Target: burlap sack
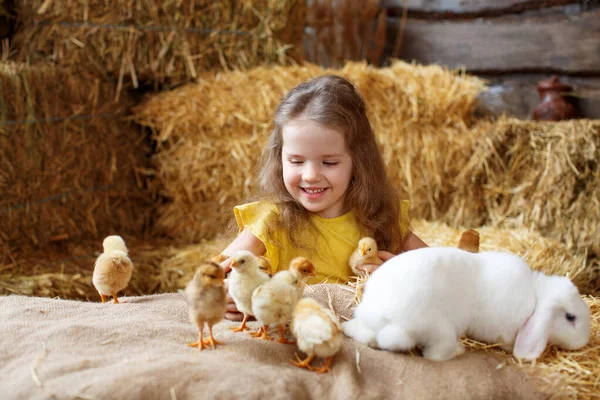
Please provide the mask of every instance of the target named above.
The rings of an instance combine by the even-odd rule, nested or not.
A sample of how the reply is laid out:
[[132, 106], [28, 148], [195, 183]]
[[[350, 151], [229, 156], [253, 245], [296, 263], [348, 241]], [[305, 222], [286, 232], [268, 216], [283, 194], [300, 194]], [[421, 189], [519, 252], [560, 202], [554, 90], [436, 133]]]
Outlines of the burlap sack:
[[[472, 352], [447, 362], [431, 362], [420, 357], [369, 349], [347, 337], [334, 362], [332, 372], [322, 375], [295, 367], [288, 362], [297, 350], [294, 345], [286, 345], [251, 338], [245, 333], [233, 333], [227, 328], [237, 323], [226, 321], [214, 326], [215, 337], [226, 344], [213, 350], [200, 351], [185, 344], [196, 339], [196, 329], [188, 320], [187, 307], [182, 294], [163, 294], [149, 296], [121, 298], [121, 304], [107, 304], [16, 296], [0, 297], [0, 391], [2, 398], [27, 399], [190, 399], [194, 398], [295, 399], [371, 399], [394, 398], [427, 399], [531, 399], [544, 398], [537, 381], [515, 367], [504, 365], [497, 355]], [[353, 294], [336, 285], [316, 285], [307, 289], [307, 294], [326, 304], [330, 297], [337, 314], [351, 316]]]

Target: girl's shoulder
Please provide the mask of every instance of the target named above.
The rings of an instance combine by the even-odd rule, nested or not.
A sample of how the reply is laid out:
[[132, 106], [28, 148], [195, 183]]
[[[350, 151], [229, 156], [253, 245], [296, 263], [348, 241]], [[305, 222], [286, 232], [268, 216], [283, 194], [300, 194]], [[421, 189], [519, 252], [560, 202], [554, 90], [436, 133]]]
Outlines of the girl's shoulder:
[[279, 214], [278, 208], [274, 203], [267, 201], [259, 201], [257, 202], [253, 202], [240, 205], [234, 207], [234, 212], [235, 216], [238, 221], [244, 221], [247, 223], [253, 221], [267, 221], [273, 218], [278, 218]]
[[235, 209], [239, 209], [248, 212], [262, 213], [267, 212], [274, 212], [278, 213], [278, 209], [276, 205], [272, 202], [264, 200], [265, 201], [259, 201], [251, 202], [235, 206]]

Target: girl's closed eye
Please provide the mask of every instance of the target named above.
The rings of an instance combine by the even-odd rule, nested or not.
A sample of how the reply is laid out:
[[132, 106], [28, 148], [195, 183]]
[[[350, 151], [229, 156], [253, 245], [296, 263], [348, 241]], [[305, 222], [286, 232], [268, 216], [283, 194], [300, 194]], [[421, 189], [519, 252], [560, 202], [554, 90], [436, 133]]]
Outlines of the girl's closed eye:
[[289, 159], [288, 162], [292, 164], [302, 164], [303, 162], [302, 160], [296, 159]]
[[325, 165], [332, 166], [337, 165], [340, 163], [336, 161], [323, 161], [323, 164]]

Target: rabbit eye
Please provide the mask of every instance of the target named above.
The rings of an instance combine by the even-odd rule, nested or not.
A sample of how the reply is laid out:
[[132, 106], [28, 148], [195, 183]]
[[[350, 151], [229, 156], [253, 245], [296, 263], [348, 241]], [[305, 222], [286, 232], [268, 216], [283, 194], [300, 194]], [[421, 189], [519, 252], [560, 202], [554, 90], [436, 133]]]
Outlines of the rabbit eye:
[[566, 318], [569, 322], [574, 322], [576, 320], [576, 316], [572, 314], [568, 313], [567, 312], [565, 316]]

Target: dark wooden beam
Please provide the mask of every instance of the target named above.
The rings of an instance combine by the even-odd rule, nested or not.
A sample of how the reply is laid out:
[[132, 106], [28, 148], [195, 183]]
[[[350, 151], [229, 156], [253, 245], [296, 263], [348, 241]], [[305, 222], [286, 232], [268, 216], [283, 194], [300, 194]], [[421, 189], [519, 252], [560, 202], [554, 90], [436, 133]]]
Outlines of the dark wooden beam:
[[[415, 60], [424, 64], [437, 63], [454, 68], [464, 67], [471, 72], [509, 72], [532, 71], [600, 76], [600, 9], [596, 8], [589, 11], [574, 14], [552, 13], [531, 16], [526, 13], [521, 15], [501, 18], [448, 21], [427, 21], [407, 18], [399, 58], [407, 60]], [[386, 56], [393, 56], [393, 38], [397, 37], [401, 22], [400, 18], [388, 18], [387, 23], [388, 28], [387, 35], [390, 39], [386, 51]]]
[[459, 19], [483, 17], [490, 18], [519, 13], [534, 10], [541, 10], [560, 5], [579, 5], [583, 8], [586, 2], [579, 0], [406, 0], [381, 0], [380, 7], [387, 10], [388, 17], [400, 17], [406, 5], [410, 18], [430, 19]]

